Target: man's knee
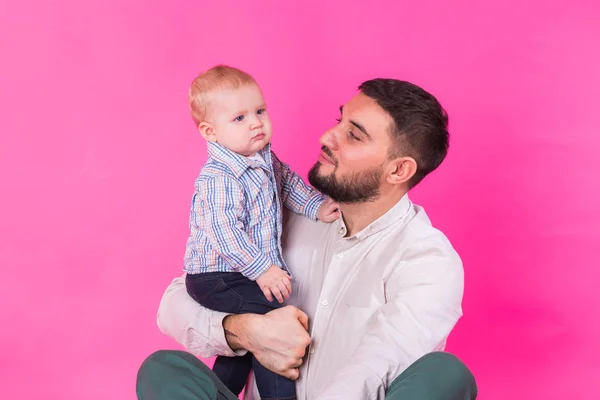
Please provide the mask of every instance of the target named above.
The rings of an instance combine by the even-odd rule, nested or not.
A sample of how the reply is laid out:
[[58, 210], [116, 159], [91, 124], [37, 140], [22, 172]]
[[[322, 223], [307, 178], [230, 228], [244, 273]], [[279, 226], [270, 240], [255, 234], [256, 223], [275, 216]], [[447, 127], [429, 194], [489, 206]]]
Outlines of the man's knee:
[[190, 354], [182, 351], [168, 350], [158, 350], [146, 358], [142, 364], [138, 372], [138, 380], [145, 379], [159, 375], [172, 368], [174, 360], [185, 359], [189, 356], [194, 357]]
[[153, 375], [164, 366], [164, 361], [170, 352], [171, 351], [164, 350], [160, 350], [153, 353], [144, 360], [139, 369], [137, 378], [138, 382], [142, 379], [147, 379], [151, 375]]
[[435, 370], [430, 372], [438, 373], [444, 377], [445, 384], [450, 391], [454, 393], [464, 393], [471, 394], [471, 399], [475, 398], [477, 394], [477, 388], [475, 379], [472, 373], [464, 363], [458, 358], [452, 354], [445, 352], [433, 352], [422, 357], [419, 361], [428, 365], [428, 370]]
[[166, 386], [170, 384], [170, 381], [161, 379], [164, 375], [169, 375], [168, 371], [170, 368], [168, 360], [171, 356], [172, 351], [160, 350], [153, 353], [144, 360], [138, 371], [136, 383], [136, 393], [139, 400], [149, 400], [158, 398], [157, 393], [159, 393], [166, 389]]
[[179, 356], [180, 354], [186, 352], [175, 350], [158, 350], [147, 357], [141, 365], [140, 370], [149, 368], [153, 368], [157, 365], [165, 364], [167, 360], [174, 356]]
[[206, 374], [209, 369], [203, 363], [190, 353], [181, 351], [159, 350], [147, 357], [142, 364], [138, 372], [136, 384], [136, 391], [138, 399], [143, 400], [156, 400], [170, 398], [187, 399], [190, 393], [180, 393], [183, 387], [198, 387], [198, 391], [214, 391], [210, 384], [210, 380]]

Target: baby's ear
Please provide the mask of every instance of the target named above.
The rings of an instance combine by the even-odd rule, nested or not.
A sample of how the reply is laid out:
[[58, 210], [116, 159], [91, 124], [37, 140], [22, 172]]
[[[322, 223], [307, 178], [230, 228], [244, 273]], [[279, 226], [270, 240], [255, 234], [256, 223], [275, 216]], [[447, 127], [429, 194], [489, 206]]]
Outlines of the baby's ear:
[[211, 142], [216, 142], [217, 140], [213, 125], [208, 122], [204, 121], [202, 121], [198, 126], [198, 130], [204, 139]]

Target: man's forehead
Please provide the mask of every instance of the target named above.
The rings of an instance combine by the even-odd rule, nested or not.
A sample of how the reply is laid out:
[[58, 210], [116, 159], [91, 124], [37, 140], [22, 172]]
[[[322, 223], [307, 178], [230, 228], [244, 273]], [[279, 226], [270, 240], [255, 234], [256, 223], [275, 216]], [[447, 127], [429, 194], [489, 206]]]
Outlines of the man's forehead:
[[370, 133], [373, 132], [375, 134], [387, 133], [393, 123], [392, 117], [373, 99], [360, 92], [342, 106], [343, 117], [352, 119], [364, 126]]

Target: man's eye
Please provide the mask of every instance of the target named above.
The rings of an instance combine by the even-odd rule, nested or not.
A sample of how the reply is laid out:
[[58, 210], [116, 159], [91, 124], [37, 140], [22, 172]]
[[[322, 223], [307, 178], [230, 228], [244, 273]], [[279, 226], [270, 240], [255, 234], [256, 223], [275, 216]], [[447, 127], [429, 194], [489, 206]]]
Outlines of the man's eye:
[[352, 130], [350, 130], [349, 132], [348, 130], [348, 135], [350, 136], [352, 140], [360, 141], [361, 139], [357, 136], [354, 134]]

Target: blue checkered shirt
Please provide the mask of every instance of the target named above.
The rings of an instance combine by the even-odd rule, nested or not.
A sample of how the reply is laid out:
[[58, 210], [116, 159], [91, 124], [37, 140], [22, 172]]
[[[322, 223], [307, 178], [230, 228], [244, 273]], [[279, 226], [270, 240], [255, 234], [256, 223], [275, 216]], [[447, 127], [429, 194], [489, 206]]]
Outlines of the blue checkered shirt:
[[323, 195], [304, 183], [303, 179], [277, 158], [268, 145], [259, 152], [264, 162], [242, 156], [214, 142], [208, 142], [208, 159], [195, 183], [195, 190], [192, 201], [189, 224], [190, 232], [184, 259], [184, 271], [190, 274], [213, 272], [239, 272], [254, 281], [273, 264], [287, 270], [282, 254], [281, 242], [282, 226], [282, 206], [316, 221], [318, 211], [325, 199]]

